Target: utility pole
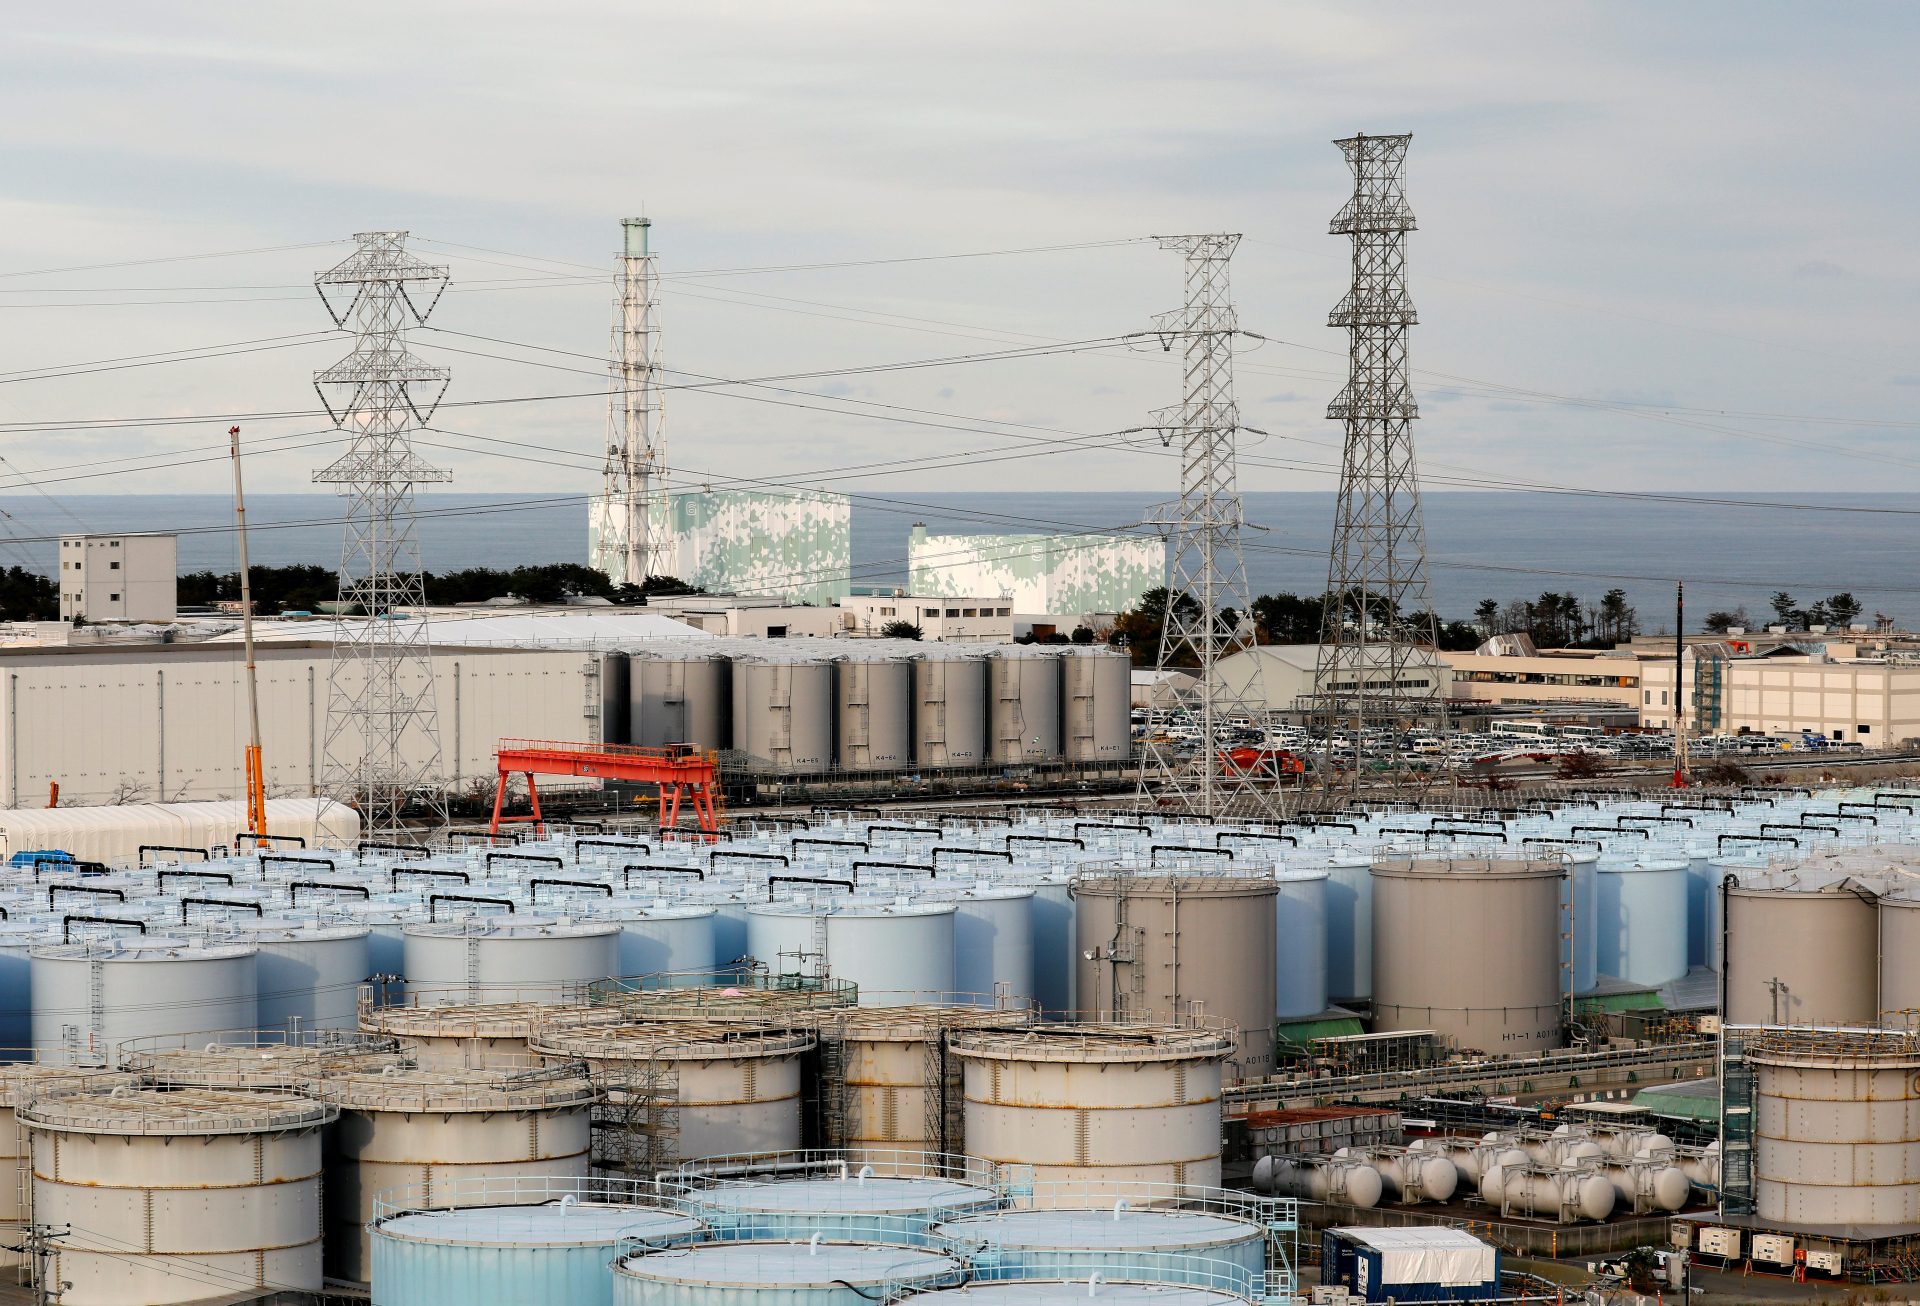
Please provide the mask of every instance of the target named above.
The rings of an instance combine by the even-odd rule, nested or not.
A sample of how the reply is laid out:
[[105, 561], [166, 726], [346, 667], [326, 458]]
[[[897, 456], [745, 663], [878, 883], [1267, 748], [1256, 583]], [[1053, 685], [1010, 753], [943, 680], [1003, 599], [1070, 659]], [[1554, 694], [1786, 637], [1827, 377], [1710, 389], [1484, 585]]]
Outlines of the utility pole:
[[650, 220], [642, 217], [622, 219], [623, 244], [616, 271], [608, 435], [601, 504], [596, 505], [597, 533], [594, 562], [618, 584], [640, 586], [657, 566], [651, 535], [650, 511], [656, 481], [665, 475], [665, 443], [660, 389], [660, 337], [657, 316], [658, 269], [656, 256], [650, 250]]
[[[1351, 237], [1351, 287], [1327, 321], [1349, 333], [1349, 378], [1326, 415], [1344, 423], [1345, 434], [1320, 647], [1317, 651], [1314, 688], [1305, 705], [1321, 736], [1318, 786], [1324, 794], [1358, 787], [1362, 749], [1369, 727], [1445, 726], [1445, 669], [1439, 658], [1437, 622], [1429, 601], [1425, 536], [1411, 422], [1419, 416], [1409, 379], [1408, 337], [1418, 318], [1405, 286], [1406, 236], [1417, 227], [1405, 196], [1403, 170], [1411, 135], [1361, 136], [1336, 141], [1354, 175], [1354, 193], [1329, 225], [1332, 234]], [[1350, 730], [1356, 755], [1343, 783], [1332, 765], [1336, 734]]]
[[339, 800], [359, 807], [365, 835], [395, 837], [408, 833], [404, 818], [409, 806], [424, 805], [437, 828], [447, 823], [440, 742], [426, 618], [424, 580], [413, 516], [414, 486], [451, 480], [450, 472], [427, 464], [414, 452], [412, 433], [426, 426], [451, 380], [449, 370], [423, 362], [406, 348], [406, 327], [424, 323], [450, 280], [449, 268], [425, 263], [406, 251], [404, 230], [356, 233], [357, 250], [316, 279], [315, 286], [337, 327], [353, 326], [356, 347], [349, 356], [314, 376], [316, 390], [335, 424], [351, 434], [347, 451], [313, 477], [317, 482], [336, 485], [347, 501], [339, 593], [323, 751], [323, 781]]
[[243, 633], [250, 727], [249, 742], [245, 757], [248, 822], [247, 829], [258, 837], [268, 833], [264, 771], [259, 716], [253, 623], [253, 612], [240, 445], [240, 427], [234, 424], [229, 431], [234, 477]]
[[1221, 684], [1218, 665], [1230, 655], [1257, 646], [1240, 537], [1245, 515], [1237, 487], [1237, 433], [1242, 427], [1233, 388], [1232, 349], [1239, 327], [1231, 296], [1229, 262], [1242, 237], [1235, 232], [1159, 237], [1160, 247], [1184, 255], [1186, 302], [1183, 308], [1159, 315], [1154, 330], [1164, 350], [1181, 349], [1185, 384], [1183, 403], [1153, 414], [1164, 446], [1178, 446], [1181, 468], [1180, 499], [1158, 510], [1158, 521], [1168, 532], [1170, 560], [1157, 672], [1184, 672], [1197, 678], [1191, 687], [1169, 690], [1171, 707], [1201, 728], [1197, 752], [1189, 757], [1164, 738], [1149, 733], [1140, 774], [1141, 799], [1206, 817], [1275, 815], [1279, 809], [1278, 777], [1260, 760], [1246, 766], [1235, 764], [1219, 737], [1222, 725], [1240, 719], [1261, 729], [1266, 707], [1257, 660], [1243, 690]]
[[9, 1249], [28, 1256], [35, 1306], [55, 1306], [70, 1285], [66, 1283], [50, 1283], [50, 1259], [60, 1250], [56, 1241], [72, 1234], [71, 1224], [64, 1224], [58, 1227], [49, 1224], [30, 1223], [25, 1230], [22, 1243]]

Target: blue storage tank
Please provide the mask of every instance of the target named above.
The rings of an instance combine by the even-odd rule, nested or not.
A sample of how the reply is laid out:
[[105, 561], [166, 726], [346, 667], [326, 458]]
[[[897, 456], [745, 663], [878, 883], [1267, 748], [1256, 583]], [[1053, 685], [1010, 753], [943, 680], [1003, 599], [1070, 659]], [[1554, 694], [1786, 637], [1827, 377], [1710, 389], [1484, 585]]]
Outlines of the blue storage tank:
[[1563, 884], [1563, 919], [1570, 918], [1563, 931], [1561, 962], [1563, 966], [1571, 964], [1575, 993], [1591, 992], [1598, 983], [1597, 944], [1596, 870], [1600, 854], [1589, 849], [1570, 853], [1570, 872]]
[[1276, 1017], [1285, 1020], [1317, 1016], [1328, 1008], [1327, 965], [1327, 918], [1328, 874], [1323, 870], [1294, 870], [1283, 868], [1276, 871]]
[[1373, 890], [1370, 854], [1342, 853], [1332, 858], [1327, 868], [1326, 908], [1327, 924], [1326, 947], [1327, 992], [1334, 1002], [1372, 997], [1372, 944]]
[[927, 1228], [956, 1216], [994, 1209], [1000, 1198], [993, 1188], [981, 1184], [930, 1176], [877, 1176], [864, 1169], [856, 1174], [718, 1181], [688, 1194], [692, 1207], [718, 1237], [750, 1240], [805, 1239], [818, 1233], [836, 1241], [927, 1243]]
[[1479, 1300], [1498, 1296], [1500, 1265], [1498, 1250], [1459, 1229], [1429, 1226], [1398, 1228], [1329, 1228], [1322, 1233], [1321, 1283], [1338, 1284], [1365, 1302], [1434, 1302]]
[[1683, 976], [1687, 971], [1689, 863], [1685, 858], [1604, 859], [1597, 865], [1594, 918], [1597, 929], [1596, 965], [1601, 973], [1644, 985], [1660, 985]]
[[1224, 1211], [1132, 1206], [1123, 1198], [1105, 1209], [1021, 1209], [982, 1213], [943, 1223], [933, 1232], [962, 1253], [983, 1252], [989, 1263], [1028, 1277], [1084, 1278], [1090, 1273], [1127, 1273], [1136, 1278], [1185, 1282], [1193, 1268], [1228, 1263], [1256, 1279], [1265, 1272], [1267, 1261], [1267, 1228], [1261, 1221]]
[[[575, 1306], [613, 1306], [613, 1259], [636, 1245], [667, 1247], [700, 1240], [705, 1232], [700, 1222], [678, 1211], [626, 1203], [628, 1185], [620, 1181], [570, 1180], [538, 1176], [418, 1186], [380, 1195], [370, 1228], [372, 1306], [522, 1306], [549, 1301]], [[501, 1198], [508, 1204], [442, 1209], [413, 1205], [488, 1196]], [[465, 1191], [486, 1184], [488, 1193]]]
[[614, 1306], [871, 1306], [889, 1291], [956, 1286], [967, 1278], [961, 1261], [930, 1249], [899, 1245], [833, 1242], [815, 1236], [804, 1242], [741, 1241], [708, 1243], [625, 1257], [614, 1263]]

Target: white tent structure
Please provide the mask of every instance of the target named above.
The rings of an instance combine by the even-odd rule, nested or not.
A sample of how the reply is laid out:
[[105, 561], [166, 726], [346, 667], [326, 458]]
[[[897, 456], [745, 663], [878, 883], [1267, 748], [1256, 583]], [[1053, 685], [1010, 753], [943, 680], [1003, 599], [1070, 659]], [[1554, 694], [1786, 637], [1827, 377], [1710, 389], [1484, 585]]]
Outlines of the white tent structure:
[[[231, 848], [248, 826], [244, 799], [226, 801], [0, 810], [0, 858], [33, 852], [64, 852], [77, 859], [124, 867], [138, 863], [141, 847], [213, 849], [223, 845]], [[284, 798], [267, 800], [267, 822], [270, 835], [303, 839], [307, 848], [353, 848], [360, 838], [361, 822], [356, 810], [326, 798]], [[186, 858], [185, 854], [158, 854], [163, 859]]]

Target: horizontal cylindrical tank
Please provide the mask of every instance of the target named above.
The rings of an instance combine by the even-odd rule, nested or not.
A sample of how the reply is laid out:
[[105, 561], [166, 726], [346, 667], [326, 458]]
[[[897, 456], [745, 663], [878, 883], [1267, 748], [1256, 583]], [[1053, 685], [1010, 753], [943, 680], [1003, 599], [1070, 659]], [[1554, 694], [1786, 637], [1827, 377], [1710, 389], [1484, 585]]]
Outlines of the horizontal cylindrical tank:
[[1241, 1077], [1265, 1076], [1273, 1071], [1276, 960], [1277, 884], [1272, 873], [1171, 874], [1126, 868], [1084, 873], [1075, 882], [1079, 1000], [1090, 1017], [1172, 1021], [1195, 1009], [1233, 1026], [1241, 1045], [1236, 1070]]
[[351, 1030], [356, 1026], [359, 988], [372, 973], [369, 948], [370, 929], [364, 925], [330, 924], [313, 919], [239, 918], [222, 926], [222, 932], [256, 949], [258, 1028], [265, 1030], [312, 1029]]
[[987, 664], [987, 687], [989, 730], [989, 761], [1001, 765], [1042, 764], [1056, 762], [1063, 756], [1063, 678], [1061, 658], [1053, 654], [1037, 654], [1015, 645], [994, 651]]
[[915, 763], [922, 768], [974, 768], [987, 763], [987, 659], [938, 649], [921, 656], [913, 663]]
[[1490, 1167], [1481, 1187], [1483, 1199], [1501, 1204], [1502, 1213], [1570, 1223], [1582, 1220], [1604, 1221], [1614, 1210], [1616, 1198], [1614, 1184], [1596, 1168], [1574, 1169], [1552, 1169], [1519, 1165], [1498, 1165]]
[[1285, 1156], [1267, 1155], [1256, 1162], [1252, 1181], [1256, 1191], [1274, 1195], [1368, 1209], [1378, 1205], [1384, 1192], [1384, 1185], [1375, 1167], [1358, 1160], [1315, 1156]]
[[1106, 648], [1076, 648], [1066, 652], [1063, 661], [1066, 754], [1069, 761], [1086, 764], [1124, 764], [1131, 754], [1131, 660], [1126, 653]]
[[30, 1137], [34, 1219], [64, 1229], [47, 1270], [68, 1306], [112, 1306], [197, 1301], [246, 1289], [319, 1291], [323, 1281], [321, 1246], [322, 1130], [336, 1115], [334, 1109], [299, 1095], [198, 1089], [139, 1089], [124, 1087], [39, 1098], [16, 1110]]
[[855, 983], [865, 1005], [907, 1004], [955, 991], [955, 910], [954, 904], [867, 899], [812, 897], [798, 901], [759, 904], [748, 908], [748, 952], [777, 974], [828, 975]]
[[475, 916], [458, 920], [415, 924], [405, 928], [405, 971], [409, 992], [431, 993], [448, 1002], [484, 1002], [489, 989], [531, 990], [550, 987], [557, 999], [583, 991], [587, 984], [617, 974], [621, 926], [610, 921], [557, 918]]
[[898, 1245], [810, 1240], [806, 1242], [714, 1242], [622, 1258], [613, 1264], [615, 1306], [825, 1306], [871, 1306], [888, 1292], [955, 1285], [965, 1280], [966, 1270], [956, 1258], [929, 1249]]
[[1025, 1031], [958, 1031], [949, 1036], [949, 1049], [963, 1064], [966, 1153], [1000, 1163], [1032, 1166], [1036, 1183], [1075, 1182], [1093, 1196], [1145, 1182], [1219, 1186], [1222, 1067], [1234, 1049], [1231, 1035], [1207, 1030], [1148, 1026], [1048, 1025]]
[[1596, 964], [1600, 973], [1641, 985], [1658, 986], [1685, 975], [1687, 968], [1687, 914], [1688, 862], [1683, 858], [1646, 857], [1629, 860], [1602, 859], [1595, 868]]
[[[513, 1073], [385, 1068], [376, 1072], [331, 1076], [315, 1084], [315, 1093], [341, 1110], [327, 1162], [326, 1191], [328, 1276], [361, 1282], [370, 1278], [371, 1262], [366, 1230], [380, 1192], [409, 1185], [421, 1186], [433, 1205], [449, 1205], [459, 1183], [489, 1176], [586, 1176], [592, 1139], [589, 1112], [598, 1092], [574, 1065], [541, 1071]], [[443, 1192], [438, 1185], [451, 1182], [457, 1187]]]
[[834, 762], [834, 666], [826, 661], [787, 662], [764, 659], [742, 659], [734, 664], [732, 684], [733, 748], [781, 774], [812, 774], [828, 771]]
[[725, 657], [688, 655], [659, 657], [633, 656], [629, 672], [629, 742], [639, 746], [660, 747], [672, 744], [688, 744], [715, 751], [731, 744], [730, 720], [733, 703], [733, 667]]
[[1723, 964], [1727, 1022], [1738, 1024], [1872, 1025], [1879, 1016], [1879, 911], [1875, 894], [1850, 877], [1823, 882], [1786, 875], [1761, 875], [1723, 891], [1727, 955]]
[[836, 710], [838, 725], [838, 765], [841, 770], [857, 772], [906, 769], [913, 764], [913, 661], [904, 657], [874, 658], [849, 657], [838, 664], [836, 681]]
[[618, 1127], [603, 1131], [601, 1163], [604, 1167], [651, 1174], [678, 1162], [713, 1156], [797, 1149], [802, 1141], [801, 1060], [816, 1044], [809, 1032], [685, 1020], [621, 1024], [562, 1024], [537, 1028], [529, 1042], [535, 1053], [552, 1059], [583, 1062], [608, 1100], [604, 1112]]
[[1656, 1212], [1675, 1212], [1684, 1208], [1693, 1187], [1688, 1177], [1676, 1164], [1656, 1160], [1639, 1160], [1604, 1164], [1599, 1170], [1615, 1188], [1615, 1209], [1642, 1214]]
[[1534, 1053], [1563, 1045], [1561, 973], [1558, 942], [1563, 868], [1560, 862], [1516, 859], [1457, 859], [1394, 856], [1383, 858], [1373, 865], [1373, 1000], [1376, 1032], [1432, 1030], [1457, 1047], [1507, 1055]]
[[531, 1303], [564, 1303], [568, 1306], [612, 1306], [611, 1262], [635, 1246], [671, 1247], [705, 1239], [705, 1225], [685, 1213], [657, 1205], [651, 1184], [613, 1179], [577, 1179], [549, 1176], [513, 1176], [406, 1187], [377, 1195], [371, 1231], [372, 1306], [432, 1306], [452, 1302], [468, 1306], [527, 1306]]
[[935, 1241], [926, 1231], [942, 1221], [997, 1207], [1002, 1199], [993, 1185], [931, 1174], [886, 1176], [864, 1169], [843, 1173], [813, 1173], [781, 1178], [746, 1178], [716, 1181], [693, 1189], [687, 1194], [693, 1210], [721, 1237], [755, 1240], [823, 1238], [841, 1242], [878, 1241], [925, 1243]]
[[1281, 870], [1276, 877], [1276, 1016], [1282, 1020], [1315, 1017], [1328, 1009], [1327, 972], [1327, 909], [1328, 874], [1323, 870]]
[[1404, 1203], [1446, 1202], [1453, 1196], [1459, 1181], [1458, 1169], [1445, 1156], [1430, 1152], [1395, 1148], [1356, 1152], [1369, 1161], [1380, 1174], [1384, 1195], [1389, 1200]]
[[995, 1011], [972, 1005], [921, 1005], [836, 1008], [796, 1017], [814, 1030], [822, 1045], [836, 1054], [822, 1057], [818, 1090], [827, 1117], [840, 1123], [823, 1142], [843, 1150], [849, 1164], [872, 1166], [877, 1173], [922, 1172], [924, 1155], [961, 1152], [963, 1139], [948, 1136], [961, 1114], [960, 1092], [944, 1042], [950, 1030], [969, 1028], [1019, 1028], [1032, 1022], [1026, 1010]]
[[1749, 1034], [1744, 1055], [1756, 1072], [1753, 1173], [1756, 1215], [1763, 1221], [1797, 1227], [1852, 1228], [1920, 1224], [1920, 1039], [1908, 1032], [1876, 1031], [1821, 1032], [1776, 1029]]
[[42, 946], [32, 951], [33, 1042], [38, 1059], [76, 1064], [105, 1064], [121, 1043], [140, 1041], [143, 1046], [193, 1046], [215, 1031], [254, 1028], [257, 1023], [256, 950], [250, 946], [154, 935]]

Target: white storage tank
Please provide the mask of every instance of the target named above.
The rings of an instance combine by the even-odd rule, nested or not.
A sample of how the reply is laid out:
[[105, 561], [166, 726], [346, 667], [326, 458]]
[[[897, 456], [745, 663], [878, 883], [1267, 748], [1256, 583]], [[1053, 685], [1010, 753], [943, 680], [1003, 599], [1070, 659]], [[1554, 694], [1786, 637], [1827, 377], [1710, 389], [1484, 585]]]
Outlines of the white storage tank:
[[370, 929], [365, 925], [331, 924], [312, 918], [238, 918], [221, 926], [218, 933], [256, 948], [258, 1028], [265, 1030], [312, 1029], [353, 1030], [357, 1022], [359, 989], [372, 973], [369, 945]]
[[987, 662], [983, 656], [938, 649], [922, 655], [913, 663], [915, 763], [922, 768], [974, 768], [987, 764]]
[[405, 928], [405, 972], [409, 993], [432, 993], [449, 1002], [485, 1002], [489, 990], [510, 989], [524, 993], [549, 989], [557, 1000], [578, 994], [588, 984], [617, 974], [621, 927], [615, 922], [562, 917], [471, 916], [463, 919], [411, 925]]
[[1276, 1016], [1283, 1020], [1315, 1017], [1328, 1009], [1327, 973], [1328, 889], [1329, 878], [1326, 870], [1279, 870], [1276, 875]]
[[1131, 755], [1131, 659], [1126, 653], [1106, 648], [1077, 647], [1063, 652], [1066, 757], [1069, 761], [1084, 764], [1125, 764]]
[[945, 1221], [935, 1232], [963, 1253], [975, 1248], [992, 1249], [998, 1258], [995, 1272], [1009, 1271], [1022, 1277], [1047, 1278], [1124, 1272], [1158, 1258], [1157, 1272], [1146, 1276], [1180, 1281], [1188, 1271], [1224, 1261], [1253, 1279], [1264, 1276], [1267, 1264], [1268, 1223], [1260, 1199], [1225, 1193], [1192, 1193], [1184, 1208], [1176, 1194], [1144, 1185], [1132, 1200], [1122, 1196], [1098, 1208], [1074, 1208], [1056, 1203], [1045, 1192], [1035, 1192], [1035, 1209], [1013, 1209], [980, 1213]]
[[32, 950], [33, 1043], [39, 1060], [78, 1065], [106, 1064], [123, 1042], [193, 1047], [217, 1031], [257, 1027], [256, 951], [249, 945], [213, 943], [205, 939], [141, 935], [42, 946]]
[[954, 994], [980, 1005], [1029, 1005], [1035, 996], [1034, 973], [1033, 889], [978, 880], [957, 888], [937, 883], [917, 893], [921, 901], [947, 901], [954, 905]]
[[614, 1306], [872, 1306], [888, 1293], [954, 1285], [966, 1281], [966, 1270], [958, 1260], [930, 1249], [898, 1245], [807, 1240], [803, 1242], [715, 1242], [626, 1257], [614, 1263]]
[[1545, 1167], [1533, 1164], [1502, 1163], [1489, 1166], [1480, 1186], [1482, 1199], [1498, 1206], [1503, 1213], [1572, 1224], [1580, 1220], [1603, 1221], [1614, 1212], [1616, 1197], [1613, 1183], [1598, 1167], [1572, 1168]]
[[1387, 855], [1373, 865], [1373, 1003], [1375, 1031], [1433, 1030], [1458, 1048], [1521, 1056], [1563, 1046], [1560, 942], [1563, 863], [1512, 858], [1481, 859]]
[[732, 704], [732, 667], [726, 657], [689, 653], [658, 656], [633, 653], [629, 669], [630, 707], [628, 720], [629, 742], [646, 748], [688, 743], [710, 751], [727, 747], [731, 740], [729, 721]]
[[1384, 1192], [1384, 1185], [1377, 1168], [1358, 1159], [1310, 1155], [1266, 1155], [1256, 1162], [1253, 1177], [1255, 1191], [1286, 1197], [1370, 1209], [1378, 1204]]
[[748, 952], [778, 974], [827, 975], [856, 983], [864, 1005], [906, 1004], [951, 994], [955, 984], [955, 906], [950, 903], [820, 897], [749, 906]]
[[554, 1176], [491, 1176], [430, 1186], [414, 1185], [378, 1194], [370, 1232], [372, 1306], [500, 1306], [612, 1306], [612, 1261], [635, 1246], [670, 1247], [705, 1240], [706, 1229], [698, 1219], [661, 1205], [651, 1182]]
[[770, 658], [741, 658], [733, 665], [732, 686], [733, 721], [732, 746], [780, 774], [816, 774], [830, 770], [834, 760], [834, 666], [828, 661], [777, 661]]
[[1224, 871], [1171, 874], [1132, 865], [1085, 870], [1075, 881], [1079, 1000], [1089, 1017], [1175, 1022], [1196, 1010], [1234, 1027], [1241, 1050], [1233, 1069], [1242, 1078], [1273, 1073], [1278, 883], [1270, 871]]
[[1652, 987], [1683, 977], [1687, 969], [1687, 910], [1688, 862], [1683, 858], [1642, 857], [1631, 859], [1601, 859], [1596, 866], [1594, 909], [1596, 920], [1597, 970], [1602, 974]]
[[647, 1175], [683, 1161], [721, 1155], [791, 1150], [802, 1146], [802, 1057], [816, 1046], [812, 1033], [689, 1019], [651, 1022], [562, 1024], [537, 1028], [529, 1044], [535, 1053], [558, 1061], [583, 1062], [606, 1097], [597, 1163], [603, 1168]]
[[115, 1306], [198, 1301], [250, 1289], [319, 1292], [323, 1283], [321, 1244], [322, 1130], [337, 1114], [330, 1106], [293, 1094], [196, 1089], [168, 1090], [123, 1087], [38, 1098], [15, 1112], [31, 1138], [33, 1219], [65, 1230], [47, 1269], [66, 1306]]
[[1920, 1223], [1920, 1038], [1906, 1031], [1831, 1031], [1772, 1029], [1749, 1033], [1744, 1054], [1756, 1073], [1753, 1165], [1755, 1213], [1762, 1222], [1797, 1228], [1910, 1227]]
[[716, 908], [704, 905], [675, 904], [666, 900], [637, 901], [617, 897], [589, 909], [595, 918], [616, 921], [620, 928], [614, 974], [625, 977], [672, 973], [701, 974], [713, 972], [720, 963], [716, 947]]
[[967, 1030], [950, 1034], [949, 1047], [963, 1065], [967, 1154], [1001, 1164], [1032, 1166], [1036, 1183], [1072, 1182], [1091, 1194], [1124, 1196], [1129, 1186], [1145, 1182], [1219, 1187], [1222, 1071], [1234, 1048], [1230, 1034], [1165, 1025], [1044, 1025], [1021, 1031]]
[[1076, 905], [1073, 897], [1071, 872], [1064, 867], [1024, 864], [1017, 861], [1011, 871], [996, 874], [1001, 881], [1033, 888], [1032, 909], [1034, 951], [1034, 996], [1043, 1014], [1050, 1019], [1068, 1019], [1079, 1010], [1076, 995]]
[[1758, 872], [1723, 893], [1727, 955], [1723, 963], [1726, 998], [1725, 1020], [1733, 1024], [1873, 1025], [1882, 1011], [1879, 997], [1880, 913], [1874, 888], [1852, 877], [1823, 878]]
[[1566, 914], [1561, 951], [1561, 965], [1571, 967], [1574, 990], [1580, 994], [1590, 993], [1598, 986], [1598, 957], [1599, 915], [1597, 904], [1597, 870], [1600, 854], [1588, 849], [1578, 849], [1566, 855], [1568, 874], [1562, 886]]
[[913, 764], [913, 660], [897, 655], [867, 657], [851, 653], [838, 664], [836, 696], [839, 770], [854, 772], [905, 770]]
[[16, 1110], [38, 1096], [102, 1089], [137, 1082], [133, 1076], [116, 1071], [62, 1067], [20, 1062], [0, 1066], [0, 1270], [25, 1265], [26, 1257], [11, 1249], [22, 1245], [30, 1216], [29, 1199], [31, 1180], [26, 1132], [17, 1124]]
[[519, 1073], [391, 1068], [328, 1077], [315, 1084], [315, 1094], [341, 1110], [326, 1162], [327, 1275], [364, 1283], [372, 1273], [367, 1233], [378, 1193], [408, 1185], [421, 1186], [430, 1204], [450, 1205], [461, 1184], [489, 1176], [586, 1176], [591, 1143], [589, 1111], [598, 1093], [575, 1065]]
[[951, 1031], [969, 1028], [1020, 1028], [1033, 1022], [1026, 1010], [995, 1011], [971, 1005], [932, 1005], [843, 1007], [799, 1014], [795, 1019], [813, 1029], [823, 1048], [837, 1053], [822, 1057], [817, 1089], [825, 1118], [839, 1123], [827, 1129], [824, 1145], [842, 1149], [848, 1164], [871, 1166], [878, 1174], [920, 1173], [926, 1155], [964, 1152], [964, 1138], [956, 1137], [963, 1122], [958, 1059], [949, 1054], [944, 1043]]
[[996, 648], [986, 663], [989, 731], [989, 762], [1000, 765], [1032, 765], [1058, 762], [1064, 754], [1063, 678], [1062, 661], [1057, 653], [1013, 645]]

